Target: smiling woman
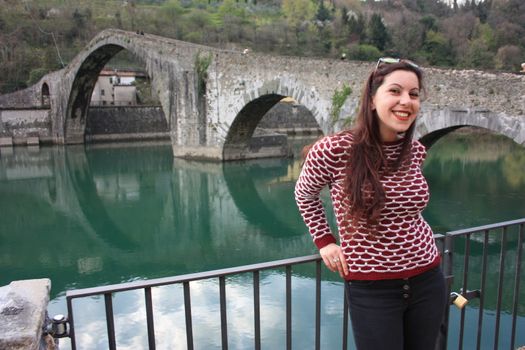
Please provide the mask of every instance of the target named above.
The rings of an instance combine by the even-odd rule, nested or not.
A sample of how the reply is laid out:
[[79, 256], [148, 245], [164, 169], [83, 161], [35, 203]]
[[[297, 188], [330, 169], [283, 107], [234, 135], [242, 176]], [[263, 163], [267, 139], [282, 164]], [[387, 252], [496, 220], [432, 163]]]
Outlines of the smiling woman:
[[[428, 186], [421, 169], [426, 153], [425, 147], [417, 141], [412, 140], [415, 120], [420, 108], [420, 91], [422, 87], [422, 70], [411, 61], [382, 57], [366, 81], [357, 118], [357, 125], [352, 129], [321, 139], [309, 150], [295, 188], [295, 196], [299, 209], [326, 266], [345, 280], [355, 342], [359, 350], [383, 348], [387, 343], [390, 349], [434, 349], [446, 303], [444, 277], [439, 267], [440, 259], [431, 228], [421, 215], [429, 200]], [[320, 192], [325, 187], [329, 188], [336, 218], [340, 244], [331, 232], [320, 197]]]

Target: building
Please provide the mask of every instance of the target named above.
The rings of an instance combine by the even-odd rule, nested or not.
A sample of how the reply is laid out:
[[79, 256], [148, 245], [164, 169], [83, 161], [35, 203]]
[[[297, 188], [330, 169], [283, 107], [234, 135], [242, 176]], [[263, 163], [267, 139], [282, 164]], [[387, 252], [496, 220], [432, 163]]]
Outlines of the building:
[[145, 73], [131, 70], [103, 69], [100, 73], [92, 94], [90, 105], [137, 105], [137, 90], [135, 84], [136, 78], [145, 77]]

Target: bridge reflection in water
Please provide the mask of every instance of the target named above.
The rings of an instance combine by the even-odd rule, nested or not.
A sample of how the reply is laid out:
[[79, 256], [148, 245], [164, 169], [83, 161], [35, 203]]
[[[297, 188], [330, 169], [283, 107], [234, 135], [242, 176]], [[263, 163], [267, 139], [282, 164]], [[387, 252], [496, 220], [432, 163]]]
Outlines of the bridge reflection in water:
[[[24, 148], [15, 148], [12, 154], [1, 153], [0, 162], [0, 211], [4, 219], [0, 220], [0, 282], [6, 284], [11, 280], [47, 276], [53, 281], [53, 300], [49, 308], [51, 314], [66, 313], [64, 295], [66, 290], [191, 273], [307, 255], [315, 252], [293, 202], [293, 185], [298, 172], [299, 160], [261, 160], [225, 164], [173, 160], [170, 145], [142, 145], [40, 148], [37, 153]], [[498, 138], [485, 142], [476, 137], [475, 142], [449, 138], [431, 147], [424, 170], [432, 190], [431, 202], [424, 215], [438, 233], [525, 216], [525, 162], [524, 150]], [[261, 336], [264, 347], [279, 348], [286, 342], [285, 283], [282, 270], [261, 272]], [[315, 266], [293, 268], [292, 281], [292, 336], [294, 347], [310, 348], [314, 341], [315, 301]], [[231, 348], [253, 348], [253, 313], [243, 311], [253, 307], [252, 275], [229, 277], [226, 286], [229, 343]], [[219, 285], [214, 281], [192, 282], [191, 293], [194, 333], [196, 348], [217, 348], [220, 343]], [[141, 348], [147, 345], [143, 292], [127, 291], [113, 296], [118, 348]], [[185, 338], [183, 288], [173, 286], [152, 289], [155, 331], [161, 346]], [[340, 348], [343, 313], [341, 309], [342, 286], [338, 278], [322, 270], [321, 348]], [[108, 348], [102, 299], [76, 299], [75, 326], [79, 348]], [[500, 276], [495, 266], [501, 248], [495, 235], [488, 235], [489, 261], [487, 273], [487, 323], [496, 322], [491, 310], [496, 310], [497, 282]], [[480, 283], [478, 271], [482, 265], [481, 254], [483, 238], [473, 237], [465, 255], [461, 239], [455, 245], [454, 271], [461, 271], [464, 256], [471, 256], [469, 289]], [[508, 236], [505, 283], [513, 283], [512, 269], [518, 243], [515, 236]], [[504, 312], [512, 312], [511, 297], [501, 301]], [[523, 322], [523, 291], [518, 306], [519, 322]], [[470, 319], [475, 306], [467, 311], [467, 328], [477, 322]], [[457, 275], [453, 286], [456, 291], [462, 279]], [[502, 330], [509, 325], [502, 320]], [[452, 319], [459, 317], [453, 312]]]

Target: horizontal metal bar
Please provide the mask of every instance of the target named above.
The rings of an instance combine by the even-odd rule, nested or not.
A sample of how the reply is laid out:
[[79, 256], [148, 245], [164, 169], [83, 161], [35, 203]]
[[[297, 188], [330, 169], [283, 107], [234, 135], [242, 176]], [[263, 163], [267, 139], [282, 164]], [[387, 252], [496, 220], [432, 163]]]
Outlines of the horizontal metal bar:
[[140, 281], [136, 281], [90, 288], [67, 291], [65, 297], [72, 298], [77, 298], [103, 294], [106, 293], [113, 293], [158, 286], [180, 283], [236, 274], [277, 268], [289, 265], [294, 265], [316, 261], [322, 258], [317, 254], [307, 256], [280, 260], [237, 267], [216, 270], [199, 273], [195, 273], [163, 278]]
[[525, 218], [514, 220], [503, 222], [481, 226], [470, 228], [463, 229], [452, 231], [446, 233], [447, 236], [454, 236], [463, 235], [468, 233], [472, 233], [479, 232], [486, 230], [492, 230], [504, 227], [525, 223]]

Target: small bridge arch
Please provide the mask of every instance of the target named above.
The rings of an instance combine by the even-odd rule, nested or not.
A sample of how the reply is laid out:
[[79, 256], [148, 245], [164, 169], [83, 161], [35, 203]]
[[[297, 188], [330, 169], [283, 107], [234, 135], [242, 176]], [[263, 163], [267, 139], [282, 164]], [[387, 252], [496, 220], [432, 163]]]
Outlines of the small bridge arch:
[[458, 109], [445, 108], [437, 110], [438, 109], [423, 111], [421, 116], [417, 122], [415, 137], [428, 147], [430, 147], [438, 140], [442, 137], [455, 130], [465, 127], [476, 127], [486, 129], [498, 134], [504, 135], [521, 145], [525, 145], [525, 139], [524, 135], [525, 125], [525, 120], [501, 113], [496, 113], [483, 109]]
[[49, 86], [45, 81], [42, 85], [41, 94], [41, 104], [43, 108], [50, 108], [50, 91]]

